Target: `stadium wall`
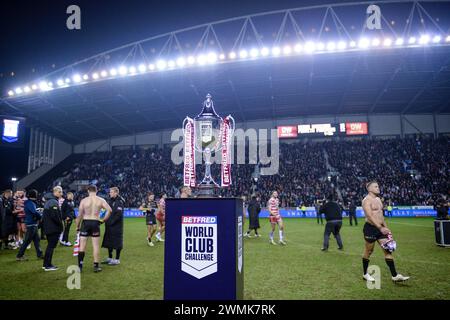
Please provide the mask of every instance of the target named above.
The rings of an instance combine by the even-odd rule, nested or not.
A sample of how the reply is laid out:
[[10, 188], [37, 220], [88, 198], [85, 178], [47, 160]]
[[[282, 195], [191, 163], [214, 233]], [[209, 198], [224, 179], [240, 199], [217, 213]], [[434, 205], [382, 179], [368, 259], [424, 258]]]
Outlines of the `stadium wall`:
[[[373, 115], [354, 115], [332, 116], [312, 116], [297, 118], [250, 121], [242, 123], [238, 123], [236, 127], [244, 130], [251, 129], [273, 129], [280, 125], [287, 125], [349, 122], [369, 122], [369, 136], [390, 136], [402, 137], [414, 134], [425, 134], [436, 137], [441, 134], [446, 134], [450, 133], [450, 114], [423, 114], [419, 115], [415, 114], [402, 115], [398, 114], [375, 114]], [[91, 141], [73, 146], [74, 153], [91, 153], [97, 151], [108, 151], [115, 147], [146, 146], [162, 147], [164, 145], [177, 143], [171, 140], [173, 129], [156, 132], [149, 132], [133, 135], [114, 137], [107, 139]], [[297, 140], [285, 140], [292, 142]]]

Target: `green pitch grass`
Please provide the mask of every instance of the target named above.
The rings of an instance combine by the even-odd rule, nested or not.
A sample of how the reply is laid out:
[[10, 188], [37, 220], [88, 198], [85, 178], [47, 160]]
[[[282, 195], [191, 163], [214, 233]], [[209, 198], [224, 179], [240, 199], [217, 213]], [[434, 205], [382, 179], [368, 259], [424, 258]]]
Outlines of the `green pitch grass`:
[[[345, 248], [342, 252], [338, 251], [333, 236], [330, 240], [330, 248], [328, 252], [320, 252], [324, 227], [317, 224], [315, 219], [285, 219], [287, 246], [273, 246], [268, 244], [268, 235], [270, 227], [266, 219], [261, 219], [261, 238], [244, 239], [244, 277], [245, 299], [450, 299], [450, 249], [438, 247], [434, 244], [433, 220], [428, 218], [395, 218], [387, 221], [398, 244], [398, 249], [395, 253], [397, 270], [401, 273], [412, 277], [408, 283], [396, 285], [392, 282], [380, 248], [376, 248], [370, 263], [380, 266], [381, 272], [381, 289], [368, 290], [362, 278], [361, 254], [363, 249], [362, 227], [363, 221], [356, 227], [350, 227], [346, 218], [341, 232]], [[66, 286], [67, 276], [66, 270], [69, 265], [76, 264], [76, 258], [72, 256], [72, 248], [58, 246], [54, 255], [54, 264], [61, 268], [55, 272], [45, 272], [41, 269], [42, 261], [36, 259], [34, 248], [27, 250], [26, 254], [29, 260], [25, 262], [15, 262], [16, 250], [0, 250], [0, 299], [163, 299], [163, 269], [164, 247], [163, 243], [157, 243], [155, 247], [148, 247], [146, 241], [146, 229], [143, 219], [130, 218], [125, 220], [125, 240], [120, 266], [103, 266], [103, 272], [97, 274], [93, 272], [91, 246], [87, 252], [80, 290], [69, 290]], [[104, 248], [102, 252], [104, 258], [107, 253]], [[47, 242], [42, 242], [44, 249]]]

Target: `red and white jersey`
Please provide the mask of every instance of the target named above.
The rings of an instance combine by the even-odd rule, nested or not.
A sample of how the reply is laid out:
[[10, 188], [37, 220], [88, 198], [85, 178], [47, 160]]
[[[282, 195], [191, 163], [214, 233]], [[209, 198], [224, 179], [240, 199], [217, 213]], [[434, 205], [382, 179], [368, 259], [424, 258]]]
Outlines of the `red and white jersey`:
[[279, 213], [279, 199], [277, 198], [271, 197], [268, 202], [268, 208], [271, 215], [278, 215]]
[[25, 200], [27, 200], [27, 198], [25, 197], [21, 198], [15, 198], [14, 201], [14, 206], [16, 211], [18, 211], [17, 213], [17, 217], [21, 218], [25, 217], [24, 204]]
[[161, 214], [165, 214], [165, 199], [163, 198], [162, 197], [159, 201], [159, 210]]

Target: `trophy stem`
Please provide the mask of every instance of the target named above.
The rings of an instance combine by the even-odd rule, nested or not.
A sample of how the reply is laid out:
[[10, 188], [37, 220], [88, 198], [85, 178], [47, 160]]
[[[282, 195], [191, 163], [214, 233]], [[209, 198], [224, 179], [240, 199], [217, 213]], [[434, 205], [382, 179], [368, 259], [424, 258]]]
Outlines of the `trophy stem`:
[[198, 195], [200, 197], [214, 197], [214, 188], [218, 188], [217, 184], [214, 180], [211, 175], [211, 150], [207, 147], [204, 152], [205, 158], [205, 176], [202, 181], [198, 186], [199, 190]]

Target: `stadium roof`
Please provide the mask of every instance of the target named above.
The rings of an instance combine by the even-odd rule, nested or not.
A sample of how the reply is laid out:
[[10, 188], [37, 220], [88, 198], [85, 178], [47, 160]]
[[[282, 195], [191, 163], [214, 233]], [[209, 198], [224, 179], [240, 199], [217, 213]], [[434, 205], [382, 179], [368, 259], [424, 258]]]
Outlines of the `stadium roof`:
[[402, 1], [388, 2], [378, 1], [382, 15], [380, 30], [368, 30], [365, 23], [367, 2], [350, 3], [283, 10], [224, 20], [167, 33], [117, 48], [80, 61], [38, 79], [33, 83], [9, 90], [0, 101], [0, 113], [27, 117], [30, 121], [65, 141], [75, 143], [126, 134], [180, 127], [184, 116], [196, 116], [207, 93], [212, 93], [217, 112], [222, 115], [232, 114], [238, 122], [243, 121], [321, 115], [392, 113], [450, 113], [450, 16], [442, 17], [439, 12], [450, 12], [450, 1]]

